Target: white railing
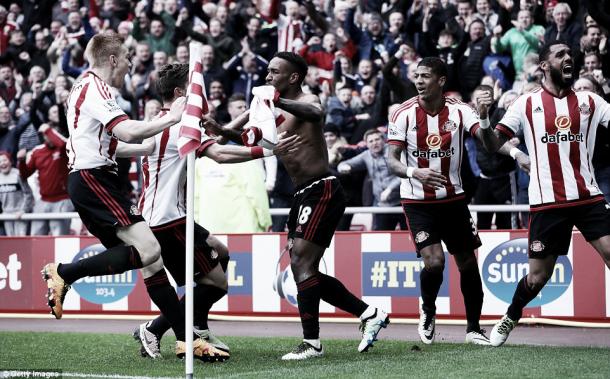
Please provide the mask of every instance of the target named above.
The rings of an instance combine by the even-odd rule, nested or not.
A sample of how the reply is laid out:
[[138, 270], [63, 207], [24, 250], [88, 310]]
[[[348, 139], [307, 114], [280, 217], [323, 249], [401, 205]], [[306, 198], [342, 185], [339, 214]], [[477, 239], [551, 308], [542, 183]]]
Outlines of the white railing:
[[[28, 213], [22, 214], [20, 218], [14, 214], [6, 213], [0, 214], [0, 221], [29, 220], [47, 220], [70, 219], [80, 218], [77, 212], [69, 212], [67, 213]], [[474, 213], [485, 212], [525, 212], [529, 211], [529, 205], [470, 205], [469, 210]], [[403, 212], [402, 207], [347, 207], [345, 211], [346, 214], [366, 213], [375, 214], [394, 214]], [[289, 208], [271, 208], [269, 213], [273, 216], [285, 216], [289, 214]]]

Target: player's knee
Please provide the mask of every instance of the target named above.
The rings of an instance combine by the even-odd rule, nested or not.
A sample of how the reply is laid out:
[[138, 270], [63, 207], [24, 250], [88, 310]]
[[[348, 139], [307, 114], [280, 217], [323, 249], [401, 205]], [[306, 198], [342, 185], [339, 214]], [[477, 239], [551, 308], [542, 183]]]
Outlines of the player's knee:
[[527, 279], [527, 284], [529, 289], [533, 291], [540, 291], [551, 277], [551, 273], [541, 272], [536, 273], [532, 273], [528, 274]]
[[444, 270], [445, 262], [444, 257], [445, 256], [442, 255], [438, 256], [433, 256], [427, 257], [424, 261], [424, 265], [426, 270], [430, 272], [436, 273], [441, 272]]
[[219, 288], [225, 291], [228, 291], [228, 282], [226, 278], [226, 276], [223, 276], [216, 280], [214, 284]]
[[154, 263], [161, 258], [161, 247], [156, 239], [152, 238], [142, 242], [138, 244], [140, 246], [135, 246], [139, 253], [143, 266], [147, 266]]

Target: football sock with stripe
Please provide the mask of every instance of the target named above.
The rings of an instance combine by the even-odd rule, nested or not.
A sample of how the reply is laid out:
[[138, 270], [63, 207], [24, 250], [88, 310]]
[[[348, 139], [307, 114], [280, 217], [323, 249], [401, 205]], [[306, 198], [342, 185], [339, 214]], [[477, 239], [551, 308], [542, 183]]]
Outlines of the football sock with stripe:
[[[194, 289], [194, 324], [201, 330], [209, 329], [208, 322], [208, 317], [209, 311], [213, 304], [222, 298], [227, 292], [226, 290], [219, 288], [215, 286], [198, 284]], [[160, 338], [171, 326], [169, 322], [165, 316], [162, 314], [154, 319], [147, 328], [148, 330], [156, 335]], [[183, 296], [180, 300], [180, 305], [183, 313], [185, 308], [185, 297]]]
[[321, 290], [320, 288], [321, 299], [332, 305], [357, 317], [363, 314], [367, 308], [367, 304], [355, 296], [337, 279], [331, 276], [319, 273], [320, 282]]
[[508, 309], [507, 314], [510, 319], [514, 321], [518, 321], [522, 316], [522, 312], [524, 307], [537, 296], [540, 291], [536, 291], [529, 288], [527, 281], [527, 274], [519, 282], [516, 289], [511, 303]]
[[57, 273], [62, 277], [67, 284], [71, 284], [81, 278], [88, 276], [97, 276], [104, 275], [119, 274], [129, 270], [141, 268], [142, 264], [139, 254], [135, 247], [131, 246], [119, 245], [96, 255], [71, 263], [58, 264]]
[[184, 314], [176, 293], [174, 289], [171, 285], [163, 268], [150, 277], [144, 279], [147, 290], [151, 299], [169, 322], [173, 330], [178, 341], [185, 341]]
[[313, 340], [319, 339], [319, 313], [320, 293], [321, 289], [319, 276], [316, 274], [298, 283], [297, 284], [297, 295], [298, 307], [303, 330], [304, 339]]

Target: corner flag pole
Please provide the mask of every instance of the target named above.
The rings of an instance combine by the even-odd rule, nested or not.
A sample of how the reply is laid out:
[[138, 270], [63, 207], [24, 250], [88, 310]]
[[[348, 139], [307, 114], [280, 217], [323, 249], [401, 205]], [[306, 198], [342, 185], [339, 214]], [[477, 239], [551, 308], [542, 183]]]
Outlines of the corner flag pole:
[[201, 119], [208, 111], [203, 74], [203, 65], [201, 61], [201, 53], [200, 44], [191, 42], [189, 49], [190, 54], [189, 65], [189, 86], [187, 91], [186, 106], [182, 116], [178, 144], [179, 155], [181, 159], [187, 158], [186, 213], [185, 290], [185, 342], [186, 348], [185, 375], [187, 379], [193, 378], [193, 306], [194, 282], [193, 278], [194, 270], [194, 192], [195, 170], [195, 150], [201, 145], [201, 134], [200, 123]]
[[193, 379], [193, 288], [194, 282], [193, 278], [194, 272], [194, 200], [195, 164], [195, 152], [193, 151], [187, 155], [187, 194], [186, 198], [187, 206], [186, 231], [186, 251], [185, 260], [186, 264], [185, 275], [185, 328], [186, 350], [185, 377], [188, 379]]

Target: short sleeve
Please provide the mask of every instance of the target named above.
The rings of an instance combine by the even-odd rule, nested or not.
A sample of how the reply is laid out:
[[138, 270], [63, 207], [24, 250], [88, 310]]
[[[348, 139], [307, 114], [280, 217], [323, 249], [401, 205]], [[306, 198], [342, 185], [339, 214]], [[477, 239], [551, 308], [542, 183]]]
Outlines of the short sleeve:
[[603, 99], [599, 96], [595, 94], [590, 94], [593, 99], [598, 119], [598, 124], [603, 126], [607, 128], [609, 127], [610, 117], [610, 104]]
[[462, 116], [462, 120], [465, 130], [473, 135], [474, 135], [476, 131], [479, 127], [479, 118], [477, 113], [472, 107], [468, 105], [463, 105], [460, 109]]
[[522, 124], [523, 115], [525, 111], [525, 102], [526, 96], [521, 96], [512, 103], [508, 108], [506, 112], [502, 118], [496, 126], [496, 129], [510, 138], [514, 137], [521, 130]]
[[207, 149], [207, 148], [216, 143], [216, 140], [211, 137], [205, 133], [202, 133], [200, 146], [197, 148], [196, 153], [196, 157], [200, 158], [204, 156]]
[[109, 133], [112, 129], [119, 123], [129, 118], [117, 103], [109, 87], [101, 80], [94, 76], [90, 78], [89, 89], [81, 106], [81, 111], [103, 124]]
[[407, 111], [399, 108], [399, 109], [390, 115], [389, 123], [388, 128], [388, 143], [391, 144], [397, 145], [403, 148], [405, 147], [406, 136], [407, 126]]

